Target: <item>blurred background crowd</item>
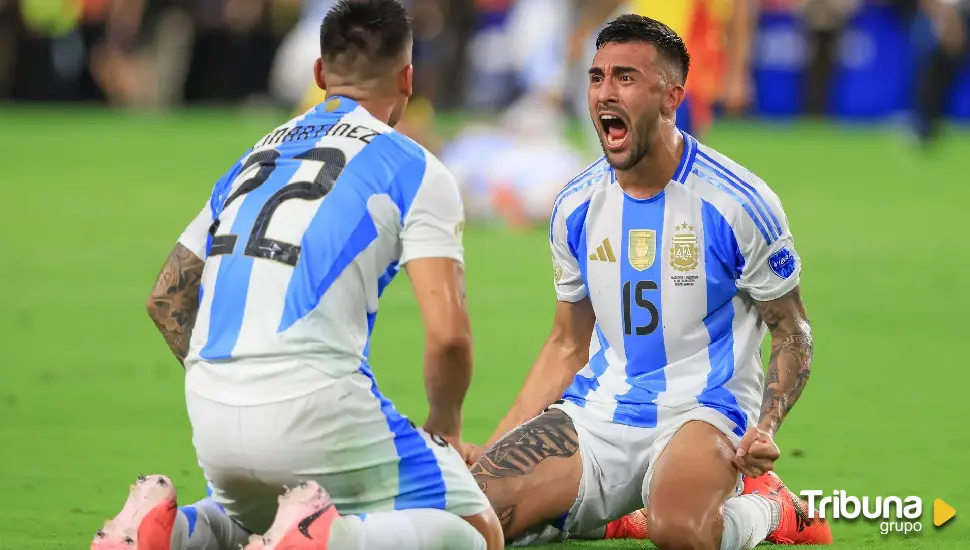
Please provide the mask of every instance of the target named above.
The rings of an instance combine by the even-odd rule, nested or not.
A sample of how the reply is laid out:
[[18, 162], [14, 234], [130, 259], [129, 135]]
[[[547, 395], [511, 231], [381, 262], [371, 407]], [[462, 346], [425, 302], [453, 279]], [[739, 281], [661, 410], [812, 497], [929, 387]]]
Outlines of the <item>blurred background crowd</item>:
[[[590, 132], [570, 130], [585, 113], [585, 82], [596, 30], [613, 14], [632, 10], [667, 22], [685, 38], [693, 58], [687, 88], [692, 97], [678, 116], [679, 125], [701, 137], [716, 117], [788, 118], [808, 115], [855, 121], [903, 120], [911, 135], [930, 143], [947, 121], [970, 122], [969, 0], [405, 0], [415, 22], [416, 100], [402, 129], [441, 155], [462, 182], [472, 217], [502, 217], [517, 224], [543, 218], [555, 192], [589, 161], [596, 137]], [[162, 109], [195, 104], [256, 105], [300, 109], [321, 99], [312, 86], [311, 64], [318, 55], [319, 22], [336, 0], [0, 0], [0, 102], [96, 102], [118, 107]], [[436, 113], [461, 112], [460, 123], [442, 139]], [[540, 176], [524, 168], [538, 165], [549, 167]]]

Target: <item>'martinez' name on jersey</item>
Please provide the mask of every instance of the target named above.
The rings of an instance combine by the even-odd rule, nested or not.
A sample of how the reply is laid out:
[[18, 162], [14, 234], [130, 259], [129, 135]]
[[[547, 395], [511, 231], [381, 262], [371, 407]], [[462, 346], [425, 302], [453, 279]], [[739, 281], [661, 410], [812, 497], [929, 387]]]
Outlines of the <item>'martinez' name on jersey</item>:
[[187, 359], [187, 387], [209, 399], [237, 405], [267, 403], [305, 395], [341, 377], [360, 371], [369, 376], [368, 347], [381, 293], [405, 263], [416, 258], [441, 257], [462, 261], [461, 229], [464, 217], [458, 189], [451, 175], [435, 157], [346, 98], [333, 98], [268, 134], [217, 182], [210, 200], [179, 241], [206, 261], [201, 284], [200, 306]]
[[284, 143], [312, 139], [318, 139], [322, 137], [343, 137], [357, 139], [368, 145], [374, 137], [381, 135], [381, 131], [362, 125], [355, 125], [344, 122], [339, 123], [299, 124], [291, 126], [283, 126], [266, 135], [254, 148], [260, 148], [278, 145]]
[[800, 264], [780, 201], [760, 178], [684, 133], [684, 153], [674, 179], [660, 195], [644, 201], [625, 195], [604, 157], [563, 188], [555, 204], [550, 235], [554, 260], [556, 292], [560, 300], [575, 302], [589, 295], [595, 312], [596, 324], [588, 363], [565, 393], [563, 398], [622, 424], [652, 428], [666, 415], [674, 415], [700, 405], [718, 410], [734, 423], [740, 436], [757, 417], [761, 402], [763, 374], [759, 350], [766, 331], [753, 302], [777, 299], [799, 284]]

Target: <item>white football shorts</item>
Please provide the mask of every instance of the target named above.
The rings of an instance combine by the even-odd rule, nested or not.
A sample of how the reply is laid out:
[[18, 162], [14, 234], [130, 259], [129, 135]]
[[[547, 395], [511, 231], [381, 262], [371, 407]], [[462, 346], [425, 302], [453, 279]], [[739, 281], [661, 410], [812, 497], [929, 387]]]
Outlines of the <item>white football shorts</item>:
[[[570, 533], [590, 533], [612, 521], [648, 505], [649, 494], [645, 500], [643, 487], [648, 487], [658, 458], [679, 428], [691, 421], [702, 421], [712, 425], [727, 436], [735, 447], [741, 439], [735, 432], [735, 424], [719, 411], [701, 406], [690, 409], [681, 414], [669, 416], [656, 427], [648, 428], [619, 424], [602, 418], [571, 402], [567, 401], [551, 406], [565, 412], [571, 419], [577, 431], [583, 469], [577, 500], [558, 528]], [[741, 494], [744, 485], [739, 472], [736, 494]]]
[[341, 515], [418, 508], [442, 509], [463, 517], [485, 512], [490, 506], [458, 452], [439, 438], [430, 436], [396, 411], [390, 401], [380, 395], [370, 378], [357, 372], [308, 395], [278, 403], [250, 406], [237, 406], [218, 403], [186, 390], [186, 401], [199, 463], [210, 486], [212, 499], [224, 507], [230, 516], [249, 531], [263, 533], [271, 524], [277, 510], [277, 498], [285, 488], [306, 480], [315, 480], [329, 492]]

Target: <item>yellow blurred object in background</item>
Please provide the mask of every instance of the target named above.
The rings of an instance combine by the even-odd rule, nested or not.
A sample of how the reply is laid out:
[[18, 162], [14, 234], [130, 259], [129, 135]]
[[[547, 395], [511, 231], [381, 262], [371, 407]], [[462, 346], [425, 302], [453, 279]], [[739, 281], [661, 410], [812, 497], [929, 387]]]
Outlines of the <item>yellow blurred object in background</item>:
[[726, 21], [730, 16], [734, 0], [631, 0], [631, 9], [636, 13], [662, 21], [670, 27], [681, 36], [686, 36], [690, 30], [690, 22], [695, 11], [703, 8], [713, 14], [715, 18]]
[[630, 6], [636, 13], [664, 22], [683, 38], [691, 58], [691, 63], [687, 86], [691, 98], [693, 127], [707, 127], [713, 118], [712, 102], [719, 96], [724, 81], [727, 64], [727, 26], [732, 14], [735, 0], [632, 0]]
[[297, 107], [297, 112], [302, 113], [323, 102], [326, 98], [326, 91], [319, 88], [314, 82], [308, 89], [301, 103]]
[[67, 33], [76, 27], [80, 19], [82, 8], [81, 3], [77, 0], [22, 0], [20, 8], [25, 25], [30, 29], [35, 32], [51, 36], [59, 36]]

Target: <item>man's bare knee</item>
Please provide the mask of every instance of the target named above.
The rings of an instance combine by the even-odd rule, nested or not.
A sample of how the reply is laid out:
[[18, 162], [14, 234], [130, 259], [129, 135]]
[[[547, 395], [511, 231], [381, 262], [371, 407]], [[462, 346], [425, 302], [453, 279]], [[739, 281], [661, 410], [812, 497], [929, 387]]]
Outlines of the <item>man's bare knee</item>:
[[651, 540], [662, 550], [715, 550], [719, 549], [723, 525], [721, 507], [736, 485], [737, 473], [731, 461], [732, 451], [729, 439], [713, 426], [704, 422], [692, 421], [683, 425], [671, 439], [658, 458], [652, 475], [644, 480], [643, 495], [645, 504], [649, 499], [647, 519]]
[[661, 550], [718, 550], [720, 546], [720, 531], [708, 521], [692, 517], [688, 514], [684, 513], [673, 515], [669, 514], [657, 515], [648, 512], [647, 521], [651, 542]]

